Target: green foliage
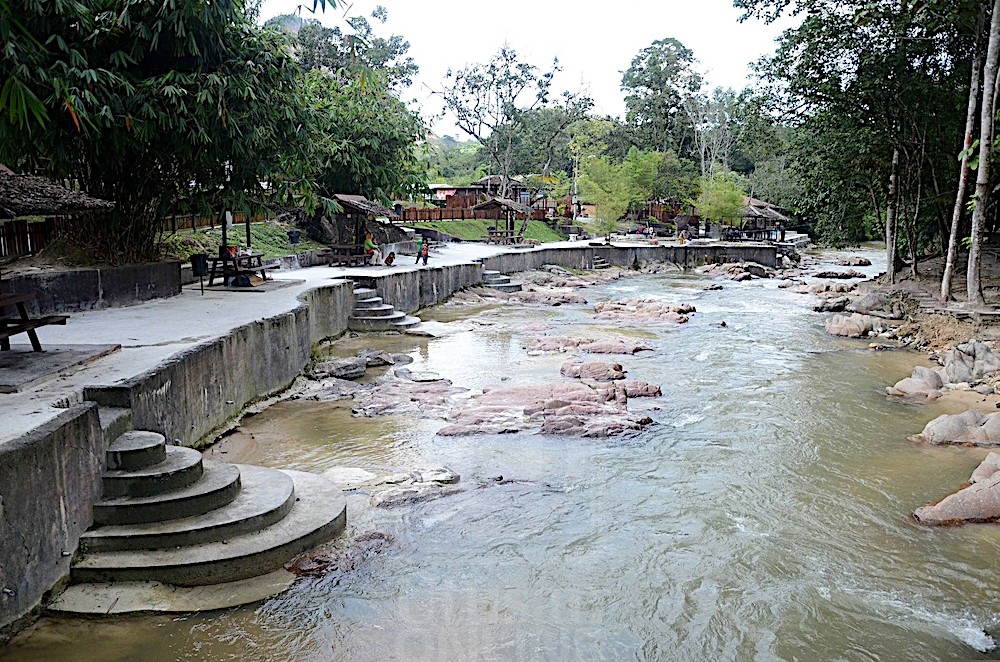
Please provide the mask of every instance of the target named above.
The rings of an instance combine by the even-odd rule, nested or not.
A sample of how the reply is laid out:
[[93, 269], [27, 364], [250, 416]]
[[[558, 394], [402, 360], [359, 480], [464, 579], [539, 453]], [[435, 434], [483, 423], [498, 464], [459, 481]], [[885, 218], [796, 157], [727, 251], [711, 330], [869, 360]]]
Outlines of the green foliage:
[[[286, 233], [293, 226], [273, 221], [251, 223], [251, 244], [255, 252], [262, 252], [265, 258], [282, 257], [309, 250], [323, 248], [324, 246], [309, 239], [303, 233], [300, 245], [292, 247]], [[214, 229], [180, 230], [175, 233], [164, 234], [161, 244], [161, 254], [163, 258], [187, 261], [192, 253], [205, 253], [209, 255], [217, 255], [222, 240], [220, 227]], [[245, 232], [241, 223], [228, 230], [228, 237], [231, 245], [242, 245], [245, 241]]]
[[[482, 219], [457, 220], [406, 222], [409, 227], [435, 229], [464, 241], [483, 241], [487, 236], [489, 226], [497, 226], [498, 221]], [[530, 220], [525, 232], [525, 238], [537, 240], [544, 243], [564, 240], [567, 238], [542, 221]], [[517, 221], [517, 228], [524, 221]]]
[[701, 191], [696, 204], [699, 215], [707, 220], [735, 225], [740, 223], [743, 213], [745, 192], [741, 189], [734, 176], [730, 174], [705, 177], [700, 180], [700, 187]]
[[632, 206], [649, 200], [652, 196], [660, 167], [665, 156], [656, 152], [646, 152], [632, 148], [622, 162], [616, 162], [608, 157], [590, 156], [582, 162], [582, 173], [579, 181], [581, 192], [586, 199], [597, 207], [597, 220], [594, 225], [598, 232], [608, 235], [616, 229], [619, 221]]
[[[478, 142], [490, 159], [490, 164], [501, 178], [500, 196], [506, 196], [509, 179], [514, 173], [515, 159], [519, 146], [528, 152], [541, 144], [546, 161], [537, 163], [539, 171], [546, 173], [553, 159], [554, 145], [564, 130], [573, 122], [583, 117], [593, 104], [589, 97], [563, 91], [557, 103], [551, 97], [553, 78], [560, 69], [557, 59], [549, 70], [541, 71], [533, 65], [521, 61], [513, 48], [505, 46], [486, 64], [474, 64], [457, 71], [448, 70], [446, 85], [441, 94], [446, 110], [455, 117], [457, 127]], [[522, 161], [521, 167], [534, 171]]]
[[313, 137], [313, 152], [310, 158], [311, 175], [319, 192], [328, 197], [338, 193], [359, 194], [386, 202], [398, 197], [410, 197], [426, 186], [423, 169], [419, 165], [414, 145], [425, 134], [422, 120], [391, 92], [386, 81], [375, 71], [364, 77], [348, 77], [344, 71], [333, 73], [314, 69], [304, 74], [303, 93], [311, 113]]
[[[113, 261], [147, 259], [152, 253], [160, 217], [174, 206], [207, 210], [223, 200], [228, 208], [249, 211], [258, 207], [263, 196], [287, 193], [286, 183], [299, 181], [298, 172], [282, 170], [301, 162], [291, 157], [304, 146], [305, 134], [295, 67], [278, 34], [257, 28], [240, 2], [152, 4], [138, 0], [128, 0], [113, 7], [99, 0], [60, 1], [22, 0], [15, 6], [23, 32], [11, 31], [0, 64], [0, 79], [17, 79], [22, 99], [0, 116], [0, 160], [21, 171], [46, 170], [52, 175], [78, 181], [86, 192], [116, 202], [114, 213], [78, 223], [79, 239], [90, 244], [95, 258]], [[0, 24], [10, 26], [10, 5], [0, 6]], [[36, 97], [46, 112], [33, 113], [25, 95]], [[9, 105], [18, 96], [12, 92], [5, 97]]]

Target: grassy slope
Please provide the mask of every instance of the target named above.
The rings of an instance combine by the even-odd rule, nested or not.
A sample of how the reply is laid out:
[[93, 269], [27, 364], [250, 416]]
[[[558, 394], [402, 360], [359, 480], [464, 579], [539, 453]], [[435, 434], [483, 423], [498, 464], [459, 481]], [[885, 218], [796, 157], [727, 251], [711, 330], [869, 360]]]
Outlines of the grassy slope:
[[[450, 220], [426, 222], [408, 222], [404, 224], [410, 227], [434, 229], [466, 241], [486, 240], [488, 226], [497, 226], [498, 221], [482, 219], [476, 220], [468, 219], [464, 220]], [[525, 238], [534, 239], [543, 242], [564, 241], [566, 237], [555, 231], [543, 222], [539, 221], [530, 221], [525, 233]], [[517, 221], [514, 228], [519, 229], [522, 221]]]
[[[296, 248], [291, 245], [286, 233], [290, 226], [274, 222], [251, 223], [251, 243], [255, 252], [262, 252], [266, 258], [285, 256], [311, 249], [324, 247], [323, 245], [308, 239], [303, 232], [300, 245]], [[221, 228], [201, 229], [197, 231], [181, 230], [173, 234], [165, 234], [162, 246], [163, 256], [186, 261], [193, 253], [205, 253], [211, 256], [217, 255], [221, 240]], [[244, 245], [246, 240], [244, 224], [236, 224], [227, 232], [230, 245]]]

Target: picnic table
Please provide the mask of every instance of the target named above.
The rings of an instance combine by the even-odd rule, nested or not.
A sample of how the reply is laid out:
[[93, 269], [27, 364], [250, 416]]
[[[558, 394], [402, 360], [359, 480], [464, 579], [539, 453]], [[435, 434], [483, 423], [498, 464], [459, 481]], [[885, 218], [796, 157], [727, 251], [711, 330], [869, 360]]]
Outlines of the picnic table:
[[208, 286], [211, 286], [218, 275], [225, 282], [226, 277], [240, 275], [259, 275], [262, 280], [267, 280], [267, 270], [281, 268], [277, 263], [263, 263], [263, 253], [251, 253], [242, 255], [226, 255], [218, 257], [208, 257], [207, 260], [210, 265]]
[[488, 230], [487, 243], [508, 244], [514, 243], [516, 232], [509, 230], [503, 230], [491, 229], [493, 230]]
[[10, 308], [15, 308], [17, 312], [17, 317], [0, 316], [0, 347], [0, 351], [10, 351], [10, 337], [22, 333], [27, 333], [34, 352], [41, 352], [42, 348], [35, 330], [39, 327], [51, 324], [65, 325], [68, 316], [47, 316], [31, 319], [27, 312], [26, 303], [35, 299], [35, 293], [29, 293], [0, 295], [0, 315]]
[[364, 246], [360, 244], [340, 244], [330, 246], [330, 251], [326, 256], [328, 266], [353, 266], [362, 265], [366, 263], [368, 257], [364, 250]]

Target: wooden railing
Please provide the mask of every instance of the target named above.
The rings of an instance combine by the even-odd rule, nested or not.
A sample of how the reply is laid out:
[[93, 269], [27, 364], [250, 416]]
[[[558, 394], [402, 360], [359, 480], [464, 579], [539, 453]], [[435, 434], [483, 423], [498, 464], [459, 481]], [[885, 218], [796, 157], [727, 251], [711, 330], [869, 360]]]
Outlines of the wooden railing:
[[[453, 220], [499, 220], [506, 217], [501, 210], [478, 211], [470, 208], [403, 208], [400, 218], [400, 222], [419, 222]], [[535, 209], [531, 215], [532, 220], [546, 220], [546, 210]]]
[[52, 217], [40, 221], [12, 220], [0, 223], [0, 257], [6, 257], [35, 254], [47, 246], [63, 227], [65, 223], [72, 222], [69, 218], [59, 217]]

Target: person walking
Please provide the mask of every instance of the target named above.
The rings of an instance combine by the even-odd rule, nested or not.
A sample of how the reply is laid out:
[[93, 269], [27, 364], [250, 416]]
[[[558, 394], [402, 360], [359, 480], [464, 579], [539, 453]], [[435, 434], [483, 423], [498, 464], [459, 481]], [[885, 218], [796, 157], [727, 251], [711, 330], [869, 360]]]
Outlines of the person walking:
[[422, 258], [423, 262], [423, 266], [427, 266], [428, 259], [429, 253], [429, 242], [425, 239], [422, 243], [420, 253], [417, 259]]
[[422, 250], [425, 240], [422, 234], [417, 234], [416, 240], [417, 244], [417, 247], [415, 264], [419, 264], [421, 259], [422, 254]]

